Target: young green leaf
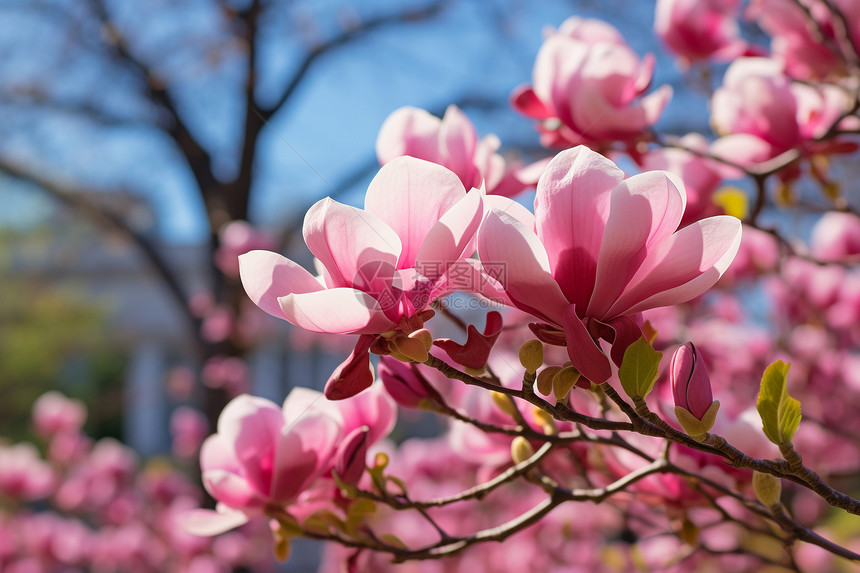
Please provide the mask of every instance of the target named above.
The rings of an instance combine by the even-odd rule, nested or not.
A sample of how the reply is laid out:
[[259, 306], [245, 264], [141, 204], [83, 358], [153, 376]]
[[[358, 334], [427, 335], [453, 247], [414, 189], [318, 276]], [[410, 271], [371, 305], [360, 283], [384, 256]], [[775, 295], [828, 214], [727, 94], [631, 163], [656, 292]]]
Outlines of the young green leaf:
[[764, 433], [775, 445], [783, 444], [791, 441], [799, 425], [801, 418], [801, 411], [800, 402], [788, 394], [786, 381], [790, 364], [780, 361], [776, 361], [767, 368], [762, 376], [760, 393], [756, 405], [762, 419]]
[[619, 377], [624, 391], [632, 398], [644, 398], [653, 388], [658, 376], [658, 368], [663, 354], [655, 350], [644, 337], [640, 337], [637, 341], [630, 345], [625, 352], [619, 371]]

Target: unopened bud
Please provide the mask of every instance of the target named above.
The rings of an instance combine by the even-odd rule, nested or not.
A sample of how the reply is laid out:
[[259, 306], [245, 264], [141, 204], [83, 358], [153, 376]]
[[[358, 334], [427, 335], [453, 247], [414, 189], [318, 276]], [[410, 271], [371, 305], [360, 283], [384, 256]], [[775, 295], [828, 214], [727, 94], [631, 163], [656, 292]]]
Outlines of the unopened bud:
[[[700, 354], [692, 343], [687, 343], [677, 349], [672, 358], [670, 370], [670, 375], [675, 405], [685, 410], [697, 419], [704, 422], [705, 418], [714, 402], [708, 373]], [[713, 419], [707, 424], [706, 432], [713, 426]]]
[[391, 353], [392, 356], [401, 360], [404, 356], [410, 361], [422, 363], [427, 361], [429, 357], [428, 351], [422, 338], [412, 338], [404, 335], [400, 335], [391, 340], [393, 346], [396, 351]]
[[424, 346], [425, 350], [429, 352], [433, 345], [433, 337], [429, 330], [423, 328], [413, 332], [409, 334], [409, 338], [418, 340], [422, 342]]
[[553, 387], [553, 379], [555, 376], [562, 368], [558, 366], [551, 366], [543, 369], [537, 376], [536, 383], [538, 391], [544, 396], [548, 396], [552, 393]]
[[758, 499], [761, 503], [770, 508], [776, 507], [780, 505], [781, 493], [781, 482], [780, 478], [770, 474], [754, 471], [752, 481], [753, 488]]
[[340, 444], [335, 457], [335, 471], [340, 479], [344, 484], [353, 485], [357, 484], [365, 470], [365, 460], [369, 444], [368, 439], [369, 427], [365, 425], [352, 431]]
[[564, 400], [580, 378], [580, 373], [570, 365], [561, 369], [554, 377], [552, 381], [553, 392], [557, 400]]
[[535, 452], [528, 440], [521, 436], [516, 436], [511, 444], [511, 457], [515, 464], [521, 463], [531, 458]]
[[538, 407], [534, 407], [532, 411], [532, 420], [542, 429], [545, 434], [550, 435], [557, 433], [557, 428], [554, 420], [551, 415]]
[[513, 417], [515, 413], [515, 408], [511, 400], [507, 395], [497, 392], [491, 392], [491, 396], [494, 403], [498, 409], [509, 416]]
[[543, 363], [543, 345], [539, 340], [533, 339], [523, 344], [519, 350], [519, 359], [527, 374], [533, 376]]

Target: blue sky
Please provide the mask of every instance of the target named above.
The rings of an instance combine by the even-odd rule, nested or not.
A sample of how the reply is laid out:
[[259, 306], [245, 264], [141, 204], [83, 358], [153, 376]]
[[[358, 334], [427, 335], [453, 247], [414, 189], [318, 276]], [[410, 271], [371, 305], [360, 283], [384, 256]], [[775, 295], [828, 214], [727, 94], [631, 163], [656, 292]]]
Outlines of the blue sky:
[[[655, 84], [676, 83], [675, 96], [660, 126], [670, 131], [693, 116], [701, 129], [706, 128], [706, 99], [683, 85], [683, 79], [652, 33], [653, 1], [545, 2], [471, 0], [458, 2], [434, 19], [377, 31], [320, 59], [290, 102], [264, 130], [256, 165], [257, 173], [251, 207], [251, 220], [272, 229], [301, 217], [306, 204], [331, 192], [331, 186], [373, 161], [377, 129], [390, 112], [404, 104], [438, 110], [467, 95], [504, 102], [513, 88], [528, 81], [545, 26], [557, 26], [568, 16], [599, 17], [617, 26], [637, 53], [654, 52], [659, 61]], [[5, 117], [0, 152], [25, 159], [52, 176], [105, 188], [123, 187], [147, 196], [157, 211], [160, 234], [170, 242], [198, 242], [206, 236], [202, 210], [192, 179], [163, 135], [145, 124], [98, 127], [70, 116], [0, 107], [0, 117]], [[215, 158], [217, 171], [226, 175], [236, 170], [238, 122], [243, 113], [239, 96], [241, 63], [223, 46], [230, 38], [221, 31], [212, 34], [215, 24], [208, 1], [188, 0], [177, 18], [170, 3], [117, 3], [119, 24], [138, 33], [138, 47], [174, 79], [172, 92], [192, 129]], [[137, 117], [144, 108], [128, 78], [100, 78], [101, 64], [89, 55], [62, 57], [63, 43], [54, 37], [63, 26], [30, 14], [5, 23], [24, 36], [0, 41], [0, 54], [18, 54], [0, 66], [6, 86], [32, 80], [123, 115]], [[272, 100], [306, 51], [308, 39], [330, 37], [344, 21], [368, 18], [423, 3], [378, 0], [358, 3], [327, 1], [297, 2], [265, 23], [261, 41], [259, 97]], [[503, 105], [492, 111], [466, 109], [481, 135], [492, 132], [501, 136], [503, 149], [538, 143], [530, 122]], [[43, 200], [31, 200], [33, 190], [6, 185], [3, 201], [15, 203], [13, 209], [0, 209], [8, 221], [37, 220], [45, 209]], [[207, 67], [200, 64], [199, 51], [182, 50], [190, 41], [211, 43], [216, 64]], [[359, 205], [368, 177], [341, 198]], [[181, 35], [185, 42], [157, 57], [162, 46], [172, 46]], [[43, 65], [47, 73], [33, 77], [32, 68]], [[30, 60], [19, 55], [32, 41]]]

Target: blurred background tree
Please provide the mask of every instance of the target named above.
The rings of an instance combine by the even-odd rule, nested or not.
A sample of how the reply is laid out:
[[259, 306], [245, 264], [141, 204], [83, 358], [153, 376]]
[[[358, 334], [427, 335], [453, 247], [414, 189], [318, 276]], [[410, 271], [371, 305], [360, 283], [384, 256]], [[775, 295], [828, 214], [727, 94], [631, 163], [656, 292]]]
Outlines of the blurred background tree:
[[[70, 214], [54, 221], [57, 245], [66, 241], [65, 228], [86, 219], [103, 233], [82, 244], [72, 270], [82, 292], [95, 293], [102, 311], [101, 337], [123, 346], [139, 382], [126, 386], [124, 407], [138, 409], [160, 399], [141, 385], [166, 385], [172, 365], [190, 366], [197, 376], [212, 360], [247, 359], [259, 342], [245, 335], [238, 320], [246, 297], [236, 277], [224, 273], [212, 258], [222, 244], [220, 232], [229, 222], [246, 220], [272, 234], [285, 254], [309, 262], [299, 234], [306, 207], [325, 195], [356, 203], [376, 169], [375, 134], [387, 115], [401, 105], [416, 105], [440, 116], [450, 102], [464, 108], [482, 134], [498, 133], [508, 154], [543, 155], [529, 121], [510, 111], [507, 101], [513, 87], [528, 80], [544, 26], [559, 23], [572, 14], [609, 17], [641, 53], [658, 49], [649, 27], [654, 3], [577, 1], [536, 3], [513, 0], [368, 1], [202, 0], [123, 2], [112, 0], [0, 1], [0, 177], [0, 210], [13, 213], [0, 221], [22, 227], [10, 205], [37, 205], [47, 198]], [[195, 393], [213, 423], [228, 394], [218, 387]], [[57, 257], [22, 268], [45, 278], [58, 272]], [[323, 384], [325, 368], [300, 366], [303, 383]], [[228, 318], [228, 327], [213, 335], [205, 325], [215, 311]], [[137, 424], [146, 432], [167, 419], [162, 413]], [[670, 64], [664, 74], [657, 82], [680, 81]], [[683, 124], [696, 114], [683, 112], [668, 121]], [[704, 99], [683, 103], [705, 110]], [[29, 298], [44, 298], [39, 289], [29, 288]], [[194, 301], [202, 295], [207, 301], [203, 310]], [[293, 367], [280, 364], [281, 378]], [[88, 337], [73, 335], [78, 344]], [[20, 253], [17, 237], [12, 250]]]

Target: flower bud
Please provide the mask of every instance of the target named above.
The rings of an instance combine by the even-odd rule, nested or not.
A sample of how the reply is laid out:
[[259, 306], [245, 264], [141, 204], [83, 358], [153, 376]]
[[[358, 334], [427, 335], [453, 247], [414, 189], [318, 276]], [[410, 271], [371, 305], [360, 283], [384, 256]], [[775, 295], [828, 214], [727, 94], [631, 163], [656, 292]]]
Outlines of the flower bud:
[[527, 374], [533, 376], [543, 363], [543, 346], [539, 340], [533, 339], [523, 344], [519, 350], [519, 359]]
[[378, 374], [388, 394], [400, 405], [407, 408], [420, 408], [425, 407], [432, 408], [433, 403], [438, 402], [438, 395], [418, 370], [416, 365], [405, 363], [388, 356], [381, 356], [378, 368]]
[[780, 505], [781, 491], [781, 482], [780, 478], [770, 474], [754, 471], [752, 482], [753, 488], [757, 497], [761, 503], [770, 508]]
[[544, 396], [548, 396], [551, 394], [553, 387], [553, 380], [555, 376], [562, 368], [558, 366], [549, 366], [542, 370], [537, 377], [536, 382], [538, 391]]
[[491, 398], [498, 409], [509, 416], [514, 417], [515, 413], [515, 407], [507, 395], [497, 392], [491, 392]]
[[521, 463], [532, 457], [535, 453], [533, 448], [527, 439], [521, 436], [516, 436], [511, 444], [511, 457], [515, 464]]
[[357, 484], [365, 469], [365, 460], [369, 444], [368, 436], [369, 432], [369, 426], [363, 426], [354, 430], [341, 442], [335, 457], [335, 471], [342, 482], [351, 485]]
[[552, 379], [553, 392], [557, 400], [564, 400], [576, 384], [581, 375], [576, 369], [571, 366], [566, 366], [559, 371]]
[[400, 335], [391, 339], [393, 350], [390, 355], [404, 362], [411, 361], [422, 363], [428, 361], [429, 355], [424, 341], [421, 336], [414, 338], [404, 335]]
[[422, 328], [411, 333], [408, 337], [412, 339], [420, 340], [424, 346], [425, 350], [429, 352], [433, 345], [433, 337], [429, 330]]
[[698, 351], [691, 342], [679, 347], [673, 356], [670, 369], [670, 376], [675, 404], [676, 416], [686, 432], [692, 437], [697, 438], [703, 437], [713, 426], [720, 403], [713, 400], [710, 380], [702, 358]]

